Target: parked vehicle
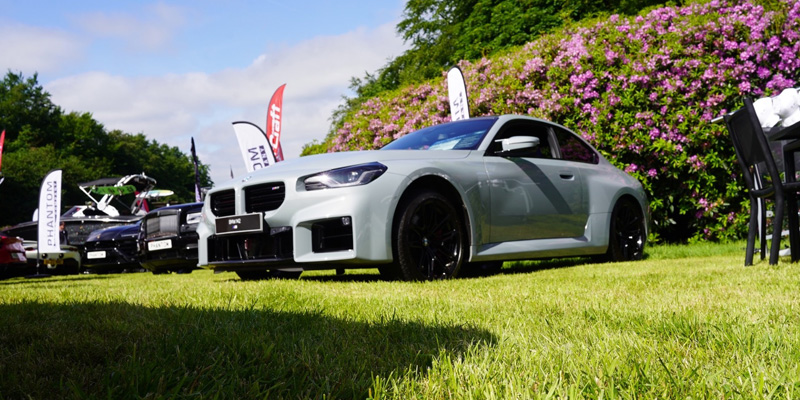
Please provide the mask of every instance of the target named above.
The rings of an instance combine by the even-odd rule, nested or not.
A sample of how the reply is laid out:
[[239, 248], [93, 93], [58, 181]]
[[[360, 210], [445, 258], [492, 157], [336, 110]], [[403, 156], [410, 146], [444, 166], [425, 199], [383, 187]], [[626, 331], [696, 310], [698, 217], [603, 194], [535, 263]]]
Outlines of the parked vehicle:
[[94, 231], [89, 236], [82, 249], [83, 267], [87, 272], [96, 273], [123, 272], [138, 272], [143, 271], [138, 259], [137, 244], [140, 222], [135, 224], [115, 226]]
[[410, 280], [428, 280], [458, 277], [462, 271], [511, 260], [573, 256], [592, 256], [616, 261], [641, 259], [648, 229], [648, 206], [644, 190], [637, 180], [615, 167], [582, 138], [559, 124], [523, 116], [506, 115], [467, 119], [429, 127], [401, 137], [380, 150], [323, 154], [284, 161], [215, 187], [208, 192], [199, 227], [199, 266], [216, 271], [234, 271], [243, 279], [270, 277], [277, 272], [297, 276], [303, 270], [377, 267], [386, 277]]
[[79, 247], [66, 244], [60, 244], [60, 251], [40, 253], [38, 250], [38, 242], [34, 240], [24, 240], [23, 243], [29, 267], [36, 267], [38, 263], [40, 269], [49, 273], [62, 274], [75, 274], [82, 271], [81, 255]]
[[2, 235], [0, 235], [0, 272], [1, 276], [18, 275], [26, 273], [28, 263], [22, 239], [17, 237]]
[[[67, 247], [62, 247], [62, 254], [50, 254], [52, 261], [40, 256], [42, 262], [47, 261], [49, 267], [61, 265], [58, 260], [65, 260], [68, 266], [60, 269], [68, 271], [77, 271], [81, 269], [81, 253], [90, 234], [95, 231], [111, 227], [135, 224], [149, 211], [149, 201], [169, 195], [172, 191], [154, 190], [156, 180], [143, 174], [135, 174], [113, 178], [105, 178], [78, 184], [80, 190], [85, 193], [89, 200], [86, 205], [73, 206], [61, 215], [60, 221], [65, 225]], [[38, 237], [38, 222], [36, 220], [18, 224], [6, 229], [3, 233], [10, 236], [17, 236], [25, 239], [25, 248], [35, 250]], [[35, 265], [36, 259], [29, 249], [26, 254]], [[77, 262], [77, 268], [70, 267]]]
[[150, 212], [143, 217], [140, 228], [139, 241], [139, 261], [144, 268], [156, 274], [171, 272], [190, 272], [197, 268], [197, 261], [198, 237], [196, 231], [201, 216], [202, 202], [197, 202], [163, 207]]

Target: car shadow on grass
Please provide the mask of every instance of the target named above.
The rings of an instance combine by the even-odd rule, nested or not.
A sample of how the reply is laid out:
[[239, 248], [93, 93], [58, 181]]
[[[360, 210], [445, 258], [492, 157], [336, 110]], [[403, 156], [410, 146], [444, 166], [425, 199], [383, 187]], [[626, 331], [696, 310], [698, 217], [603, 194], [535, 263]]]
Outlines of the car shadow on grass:
[[339, 318], [313, 311], [283, 311], [256, 308], [229, 310], [224, 303], [218, 308], [186, 306], [144, 307], [132, 304], [95, 302], [62, 304], [25, 302], [0, 305], [0, 360], [0, 392], [9, 398], [158, 398], [181, 397], [259, 398], [368, 398], [374, 379], [411, 375], [411, 379], [423, 379], [435, 359], [445, 355], [458, 360], [472, 347], [494, 346], [498, 339], [488, 331], [459, 324], [427, 324], [390, 317], [365, 322]]
[[356, 273], [349, 273], [341, 275], [333, 273], [329, 275], [310, 275], [312, 276], [301, 275], [300, 279], [305, 280], [321, 282], [355, 282], [359, 283], [376, 282], [383, 282], [388, 281], [375, 271], [375, 273], [364, 273], [360, 272]]
[[88, 275], [51, 275], [39, 278], [28, 278], [24, 275], [13, 275], [0, 280], [0, 286], [9, 285], [27, 285], [45, 283], [52, 283], [68, 281], [74, 283], [87, 280], [108, 279], [112, 277], [108, 276]]
[[[589, 264], [594, 264], [600, 266], [608, 263], [603, 261], [598, 261], [591, 257], [569, 257], [567, 258], [537, 259], [505, 262], [501, 270], [494, 272], [488, 272], [477, 269], [469, 270], [466, 265], [462, 269], [458, 279], [472, 279], [481, 278], [493, 275], [507, 275], [522, 274], [553, 269], [566, 268]], [[320, 282], [353, 282], [364, 283], [389, 281], [378, 273], [378, 268], [362, 270], [355, 273], [337, 274], [331, 270], [304, 272], [299, 279]], [[238, 278], [233, 277], [228, 281], [242, 281]], [[646, 252], [642, 260], [651, 258]]]
[[499, 274], [508, 274], [506, 275], [528, 273], [553, 269], [568, 268], [588, 264], [603, 264], [601, 263], [597, 263], [590, 258], [586, 257], [573, 257], [569, 258], [546, 259], [521, 261], [506, 262]]

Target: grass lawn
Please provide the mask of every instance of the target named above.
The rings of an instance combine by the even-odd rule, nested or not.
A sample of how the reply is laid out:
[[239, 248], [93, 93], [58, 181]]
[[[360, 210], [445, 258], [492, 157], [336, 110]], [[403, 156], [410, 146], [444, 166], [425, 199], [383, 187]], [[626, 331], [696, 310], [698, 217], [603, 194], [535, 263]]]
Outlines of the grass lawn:
[[298, 281], [240, 281], [235, 274], [198, 271], [188, 275], [131, 274], [59, 276], [38, 280], [16, 278], [0, 281], [0, 399], [109, 398], [392, 398], [400, 399], [667, 398], [800, 398], [800, 266], [784, 259], [775, 267], [764, 261], [745, 268], [743, 243], [728, 245], [651, 247], [644, 262], [592, 265], [582, 258], [544, 262], [506, 263], [502, 273], [489, 277], [422, 283], [380, 281], [377, 270], [356, 270], [339, 277], [330, 272], [306, 273]]

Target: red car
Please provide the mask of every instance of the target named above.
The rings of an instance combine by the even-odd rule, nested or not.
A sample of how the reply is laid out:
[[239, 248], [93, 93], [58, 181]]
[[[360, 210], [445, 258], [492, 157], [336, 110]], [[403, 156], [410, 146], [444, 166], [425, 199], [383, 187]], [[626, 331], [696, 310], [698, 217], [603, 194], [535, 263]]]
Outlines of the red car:
[[23, 272], [27, 266], [27, 260], [22, 239], [18, 237], [0, 235], [0, 272], [4, 273]]

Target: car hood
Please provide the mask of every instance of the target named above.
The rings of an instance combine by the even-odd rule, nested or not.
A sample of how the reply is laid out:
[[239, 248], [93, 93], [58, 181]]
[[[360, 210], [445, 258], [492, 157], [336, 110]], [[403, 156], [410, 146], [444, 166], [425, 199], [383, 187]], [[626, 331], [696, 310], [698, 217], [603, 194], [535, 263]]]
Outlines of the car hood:
[[136, 239], [138, 235], [139, 229], [139, 225], [123, 225], [103, 229], [92, 232], [87, 239], [87, 242], [102, 241]]
[[359, 151], [317, 154], [279, 162], [266, 168], [255, 171], [244, 176], [221, 184], [217, 187], [230, 186], [236, 183], [254, 179], [261, 181], [270, 180], [270, 176], [280, 179], [290, 176], [299, 176], [317, 173], [339, 168], [372, 162], [413, 161], [462, 159], [470, 154], [471, 150], [372, 150], [370, 151]]

